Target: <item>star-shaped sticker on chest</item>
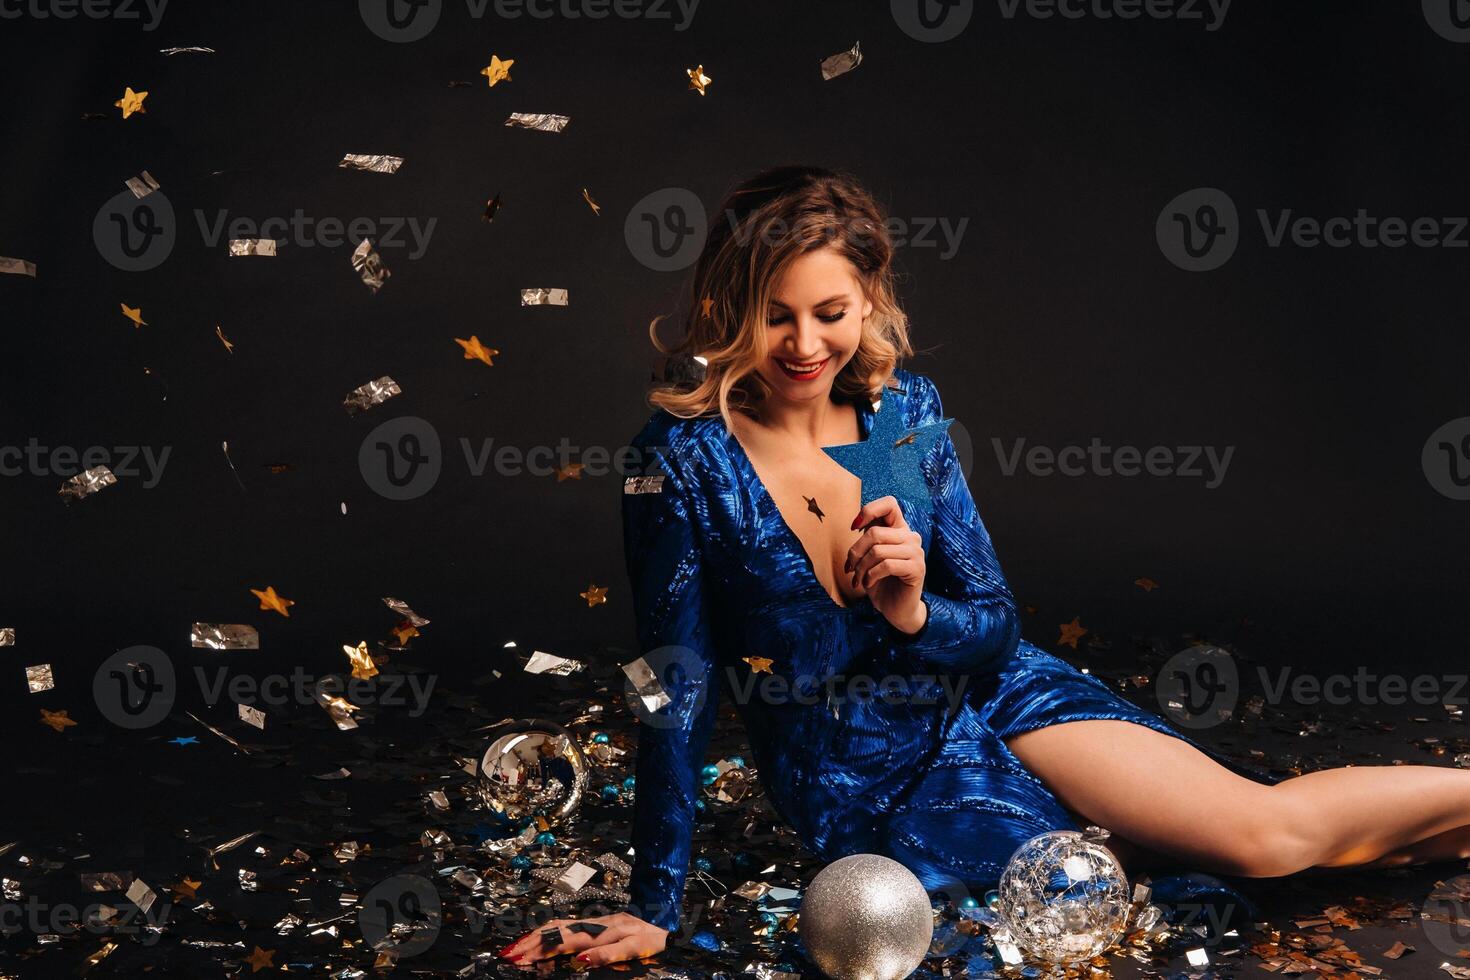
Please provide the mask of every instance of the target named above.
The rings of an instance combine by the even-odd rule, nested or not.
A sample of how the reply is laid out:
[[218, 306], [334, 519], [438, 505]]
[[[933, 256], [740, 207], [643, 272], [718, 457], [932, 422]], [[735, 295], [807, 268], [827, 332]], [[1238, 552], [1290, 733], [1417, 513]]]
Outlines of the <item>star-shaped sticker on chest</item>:
[[945, 419], [915, 427], [905, 427], [898, 400], [891, 388], [884, 386], [880, 408], [875, 413], [872, 429], [867, 439], [856, 443], [823, 448], [824, 452], [861, 480], [861, 505], [891, 494], [923, 514], [932, 511], [931, 494], [919, 465], [926, 454], [941, 441], [953, 419]]

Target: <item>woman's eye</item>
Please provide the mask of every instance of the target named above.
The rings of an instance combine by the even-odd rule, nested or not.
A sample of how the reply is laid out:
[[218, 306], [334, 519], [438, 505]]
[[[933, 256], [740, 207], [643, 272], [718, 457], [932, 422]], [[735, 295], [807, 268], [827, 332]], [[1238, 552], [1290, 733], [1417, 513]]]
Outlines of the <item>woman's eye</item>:
[[[822, 315], [818, 318], [827, 323], [834, 323], [839, 321], [845, 317], [847, 311], [843, 310], [833, 314]], [[768, 325], [774, 326], [785, 322], [789, 319], [789, 315], [775, 315], [773, 314], [768, 317]]]

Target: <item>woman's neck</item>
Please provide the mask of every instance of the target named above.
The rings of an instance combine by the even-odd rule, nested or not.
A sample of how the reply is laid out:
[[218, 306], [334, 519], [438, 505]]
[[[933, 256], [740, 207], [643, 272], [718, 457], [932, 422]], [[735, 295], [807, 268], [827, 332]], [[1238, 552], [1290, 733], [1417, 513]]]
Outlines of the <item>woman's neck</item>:
[[847, 429], [843, 403], [837, 400], [834, 392], [830, 390], [826, 395], [798, 401], [787, 399], [773, 393], [767, 395], [757, 408], [757, 422], [768, 434], [783, 440], [820, 447], [847, 441]]

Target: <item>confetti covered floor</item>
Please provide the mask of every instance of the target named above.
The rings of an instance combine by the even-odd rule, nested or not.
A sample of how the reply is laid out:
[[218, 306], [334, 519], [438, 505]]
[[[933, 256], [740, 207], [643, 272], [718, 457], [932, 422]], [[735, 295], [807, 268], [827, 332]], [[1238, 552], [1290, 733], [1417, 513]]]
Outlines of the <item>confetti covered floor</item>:
[[[599, 732], [609, 736], [593, 754], [587, 794], [568, 827], [553, 828], [554, 842], [535, 844], [496, 821], [471, 793], [475, 782], [464, 769], [485, 749], [485, 732], [506, 718], [482, 707], [508, 679], [497, 671], [438, 692], [419, 717], [381, 706], [356, 712], [357, 730], [338, 731], [327, 711], [303, 706], [259, 732], [232, 725], [237, 744], [181, 711], [147, 734], [124, 739], [86, 719], [55, 737], [65, 748], [14, 762], [6, 785], [22, 789], [7, 809], [0, 867], [13, 906], [36, 909], [42, 926], [55, 910], [91, 908], [112, 923], [77, 930], [13, 928], [0, 945], [0, 976], [238, 975], [273, 970], [324, 976], [518, 974], [524, 970], [494, 959], [498, 948], [553, 915], [600, 914], [598, 902], [555, 905], [549, 879], [576, 860], [593, 867], [607, 853], [625, 856], [633, 721], [623, 699], [622, 650], [610, 651], [574, 673], [525, 675], [536, 696], [523, 715], [556, 720], [592, 750]], [[1470, 897], [1450, 881], [1461, 869], [1449, 865], [1237, 882], [1261, 907], [1266, 921], [1209, 926], [1209, 908], [1149, 937], [1139, 932], [1093, 966], [1117, 976], [1312, 974], [1325, 977], [1461, 976], [1448, 922], [1439, 933], [1420, 925], [1420, 911], [1451, 919]], [[803, 961], [786, 888], [798, 889], [822, 868], [767, 808], [757, 790], [743, 799], [710, 802], [696, 839], [696, 861], [688, 896], [691, 930], [658, 957], [602, 971], [703, 976], [744, 972], [817, 974]], [[1209, 732], [1224, 749], [1285, 772], [1349, 763], [1447, 763], [1468, 746], [1460, 717], [1373, 716], [1355, 711], [1289, 715], [1248, 702], [1238, 718]], [[1023, 975], [1000, 967], [987, 936], [985, 909], [942, 922], [920, 976]], [[1071, 657], [1147, 704], [1167, 644], [1144, 644], [1127, 659], [1096, 640]], [[371, 909], [385, 890], [418, 929], [372, 943]], [[742, 754], [744, 735], [726, 705], [710, 750], [710, 762]], [[428, 673], [412, 653], [377, 655], [376, 685]], [[741, 895], [752, 881], [778, 889], [754, 902]], [[574, 964], [562, 956], [533, 969], [566, 973]], [[404, 880], [417, 881], [419, 900], [402, 902]], [[618, 886], [612, 870], [594, 884]]]

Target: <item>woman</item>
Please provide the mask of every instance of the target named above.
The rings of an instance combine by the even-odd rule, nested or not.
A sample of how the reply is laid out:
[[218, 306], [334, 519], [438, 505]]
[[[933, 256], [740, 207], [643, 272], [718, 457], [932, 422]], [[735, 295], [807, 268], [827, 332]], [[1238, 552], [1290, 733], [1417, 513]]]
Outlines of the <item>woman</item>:
[[[1251, 770], [1188, 738], [1080, 671], [1020, 639], [1016, 606], [947, 434], [922, 462], [932, 511], [883, 497], [861, 506], [860, 481], [822, 451], [868, 438], [876, 411], [896, 407], [906, 430], [944, 418], [938, 392], [930, 379], [897, 366], [912, 351], [892, 287], [892, 248], [879, 207], [853, 177], [806, 166], [763, 171], [730, 193], [696, 267], [685, 339], [672, 353], [701, 355], [705, 374], [688, 385], [652, 392], [657, 409], [633, 444], [658, 457], [663, 480], [630, 480], [623, 499], [625, 545], [641, 648], [671, 702], [640, 719], [632, 841], [635, 852], [628, 911], [587, 920], [607, 927], [597, 933], [563, 930], [561, 945], [544, 945], [535, 930], [501, 951], [519, 963], [572, 952], [592, 966], [655, 954], [678, 926], [705, 750], [721, 695], [735, 700], [771, 803], [824, 861], [859, 852], [885, 853], [908, 866], [931, 891], [984, 893], [1018, 845], [1040, 832], [1099, 824], [1128, 872], [1171, 864], [1244, 877], [1280, 876], [1311, 868], [1396, 865], [1470, 856], [1470, 772], [1433, 766], [1340, 768], [1283, 779]], [[812, 684], [832, 677], [911, 678], [901, 698], [813, 696]]]

